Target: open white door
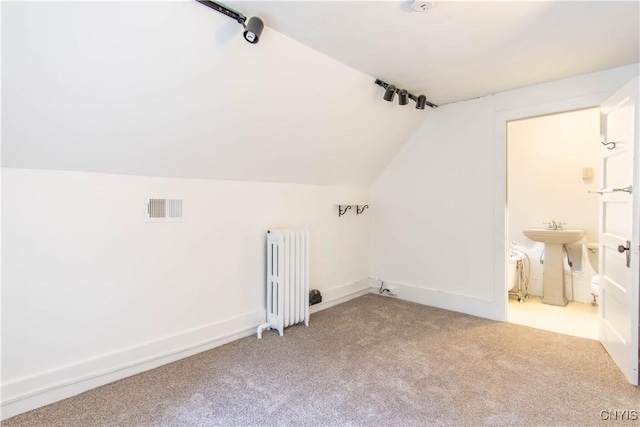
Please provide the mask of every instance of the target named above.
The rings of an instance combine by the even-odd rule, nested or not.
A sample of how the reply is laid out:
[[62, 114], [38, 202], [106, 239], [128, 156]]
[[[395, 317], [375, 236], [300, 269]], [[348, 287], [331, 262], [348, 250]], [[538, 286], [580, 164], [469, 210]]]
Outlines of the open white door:
[[639, 260], [639, 224], [640, 220], [639, 203], [640, 187], [639, 183], [638, 140], [639, 120], [638, 103], [639, 79], [635, 78], [601, 105], [602, 128], [605, 145], [601, 148], [602, 182], [600, 200], [600, 221], [599, 228], [600, 256], [599, 267], [600, 283], [599, 340], [631, 384], [638, 385], [639, 341], [639, 309], [640, 305], [639, 286], [640, 267]]

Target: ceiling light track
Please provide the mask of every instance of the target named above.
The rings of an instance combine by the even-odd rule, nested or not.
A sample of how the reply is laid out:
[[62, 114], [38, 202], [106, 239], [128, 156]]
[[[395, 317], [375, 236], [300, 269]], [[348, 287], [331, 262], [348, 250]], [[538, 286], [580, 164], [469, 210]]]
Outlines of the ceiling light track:
[[416, 102], [416, 109], [424, 110], [426, 105], [433, 108], [438, 108], [438, 106], [428, 101], [425, 95], [421, 95], [417, 96], [410, 93], [405, 89], [398, 89], [395, 85], [387, 83], [377, 78], [374, 83], [386, 89], [382, 99], [392, 102], [396, 94], [398, 94], [399, 105], [404, 105], [408, 104], [408, 98]]
[[245, 39], [252, 44], [256, 44], [259, 40], [264, 27], [263, 21], [258, 17], [252, 17], [247, 20], [246, 16], [234, 10], [227, 7], [220, 3], [208, 0], [196, 0], [196, 1], [233, 19], [243, 26], [245, 30], [243, 34]]

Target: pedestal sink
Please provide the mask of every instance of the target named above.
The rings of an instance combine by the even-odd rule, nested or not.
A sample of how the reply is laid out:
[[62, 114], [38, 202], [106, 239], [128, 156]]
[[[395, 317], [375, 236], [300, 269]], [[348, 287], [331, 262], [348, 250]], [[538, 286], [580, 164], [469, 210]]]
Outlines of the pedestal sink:
[[523, 234], [532, 241], [545, 243], [545, 251], [543, 273], [543, 303], [560, 306], [566, 306], [568, 302], [565, 293], [563, 260], [564, 256], [563, 249], [563, 245], [577, 241], [584, 235], [584, 230], [580, 229], [555, 229], [532, 228], [523, 230]]

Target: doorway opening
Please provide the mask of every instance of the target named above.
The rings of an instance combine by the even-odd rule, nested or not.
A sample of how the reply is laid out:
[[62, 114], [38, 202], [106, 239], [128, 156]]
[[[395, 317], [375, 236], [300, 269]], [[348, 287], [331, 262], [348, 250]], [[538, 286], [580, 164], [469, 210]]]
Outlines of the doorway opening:
[[[597, 274], [598, 270], [598, 226], [599, 214], [598, 195], [588, 191], [598, 191], [601, 177], [599, 159], [600, 147], [600, 108], [589, 108], [508, 121], [506, 131], [507, 187], [506, 191], [507, 257], [506, 291], [508, 292], [507, 321], [545, 330], [598, 340]], [[551, 244], [545, 238], [523, 234], [530, 229], [553, 229], [576, 230], [576, 234], [566, 239], [571, 241]]]

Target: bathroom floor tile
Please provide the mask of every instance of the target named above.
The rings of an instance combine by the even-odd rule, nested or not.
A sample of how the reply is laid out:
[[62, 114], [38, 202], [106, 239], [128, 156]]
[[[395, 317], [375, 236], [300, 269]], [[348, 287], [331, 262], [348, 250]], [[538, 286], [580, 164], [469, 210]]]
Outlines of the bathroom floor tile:
[[598, 306], [594, 306], [589, 303], [570, 302], [565, 308], [541, 303], [540, 297], [529, 296], [524, 303], [520, 303], [510, 297], [508, 305], [507, 322], [513, 323], [568, 335], [597, 340], [598, 336]]

